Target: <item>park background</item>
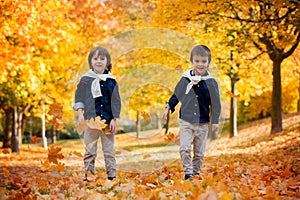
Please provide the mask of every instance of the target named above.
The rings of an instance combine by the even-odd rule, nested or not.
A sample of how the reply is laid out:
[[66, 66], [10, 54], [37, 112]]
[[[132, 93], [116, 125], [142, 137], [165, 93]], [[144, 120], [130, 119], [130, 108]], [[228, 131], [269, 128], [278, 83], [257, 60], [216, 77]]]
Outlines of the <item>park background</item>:
[[[300, 39], [300, 14], [298, 1], [265, 1], [251, 0], [246, 2], [222, 0], [218, 1], [159, 1], [151, 0], [137, 1], [133, 0], [111, 1], [82, 0], [32, 1], [5, 0], [1, 2], [0, 19], [1, 67], [0, 82], [0, 131], [2, 151], [0, 155], [1, 198], [8, 199], [104, 198], [153, 199], [184, 198], [223, 199], [272, 198], [287, 199], [300, 198], [299, 118], [300, 104], [300, 50], [298, 46]], [[96, 179], [87, 183], [82, 181], [83, 173], [82, 155], [84, 147], [76, 128], [76, 114], [72, 110], [74, 91], [81, 75], [88, 69], [86, 60], [88, 52], [97, 45], [106, 46], [112, 55], [113, 73], [119, 82], [122, 101], [121, 118], [118, 122], [120, 130], [116, 138], [116, 155], [118, 159], [119, 178], [113, 182], [106, 181], [100, 155]], [[210, 70], [219, 83], [223, 108], [220, 121], [220, 131], [209, 135], [206, 158], [200, 178], [196, 176], [192, 184], [182, 180], [183, 174], [178, 156], [178, 110], [170, 116], [169, 123], [165, 124], [160, 118], [165, 105], [182, 73], [191, 67], [189, 60], [190, 51], [195, 44], [205, 44], [212, 50], [213, 60]]]

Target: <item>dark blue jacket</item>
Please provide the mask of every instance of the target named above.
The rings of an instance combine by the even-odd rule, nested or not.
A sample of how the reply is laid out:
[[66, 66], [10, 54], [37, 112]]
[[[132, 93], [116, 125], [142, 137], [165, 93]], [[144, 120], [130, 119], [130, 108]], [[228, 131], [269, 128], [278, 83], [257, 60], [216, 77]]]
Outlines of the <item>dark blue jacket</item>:
[[91, 90], [91, 85], [94, 79], [94, 78], [83, 76], [77, 86], [77, 89], [75, 93], [75, 104], [73, 107], [74, 110], [83, 109], [84, 111], [84, 117], [86, 120], [89, 119], [94, 118], [99, 115], [101, 119], [105, 119], [108, 125], [112, 119], [120, 117], [121, 103], [117, 81], [113, 79], [108, 79], [105, 81], [100, 81], [100, 84], [102, 96], [101, 97], [93, 98]]
[[176, 86], [174, 93], [169, 100], [168, 104], [170, 108], [172, 113], [175, 111], [175, 108], [179, 101], [181, 102], [181, 106], [179, 114], [180, 118], [191, 123], [203, 123], [210, 122], [210, 108], [212, 115], [212, 124], [218, 124], [221, 110], [220, 97], [219, 92], [218, 85], [215, 79], [202, 80], [198, 84], [194, 85], [187, 95], [185, 93], [187, 86], [190, 81], [187, 77], [182, 77]]

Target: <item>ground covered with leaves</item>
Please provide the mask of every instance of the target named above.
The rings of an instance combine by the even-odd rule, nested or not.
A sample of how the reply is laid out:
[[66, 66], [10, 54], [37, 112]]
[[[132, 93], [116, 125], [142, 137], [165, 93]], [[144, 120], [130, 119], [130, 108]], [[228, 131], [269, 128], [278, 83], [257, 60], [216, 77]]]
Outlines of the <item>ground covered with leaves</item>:
[[[135, 170], [127, 171], [118, 170], [118, 178], [113, 181], [107, 180], [104, 168], [97, 168], [95, 176], [88, 181], [83, 181], [82, 151], [70, 142], [69, 146], [51, 145], [47, 151], [40, 146], [31, 144], [21, 146], [21, 153], [17, 154], [11, 153], [9, 149], [1, 149], [0, 154], [0, 199], [7, 199], [222, 199], [226, 200], [237, 199], [300, 199], [300, 115], [292, 115], [284, 119], [284, 131], [275, 135], [269, 135], [270, 120], [263, 120], [244, 127], [240, 127], [239, 134], [236, 138], [221, 137], [217, 140], [209, 142], [214, 145], [207, 152], [200, 176], [194, 177], [192, 182], [183, 180], [183, 173], [180, 160], [176, 160], [169, 164], [148, 173], [142, 172], [138, 169], [143, 165], [138, 166]], [[165, 158], [168, 158], [168, 152], [165, 152]], [[144, 156], [142, 160], [147, 160], [148, 156]], [[122, 152], [118, 152], [118, 156], [122, 156]], [[123, 137], [118, 135], [117, 139]]]

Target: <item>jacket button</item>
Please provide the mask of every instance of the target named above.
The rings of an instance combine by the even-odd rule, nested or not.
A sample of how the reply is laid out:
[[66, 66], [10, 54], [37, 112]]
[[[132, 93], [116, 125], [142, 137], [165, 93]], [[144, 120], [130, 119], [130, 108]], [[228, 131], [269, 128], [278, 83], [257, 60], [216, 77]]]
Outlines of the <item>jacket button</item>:
[[196, 115], [196, 113], [193, 114]]
[[195, 107], [197, 107], [197, 104], [195, 104]]

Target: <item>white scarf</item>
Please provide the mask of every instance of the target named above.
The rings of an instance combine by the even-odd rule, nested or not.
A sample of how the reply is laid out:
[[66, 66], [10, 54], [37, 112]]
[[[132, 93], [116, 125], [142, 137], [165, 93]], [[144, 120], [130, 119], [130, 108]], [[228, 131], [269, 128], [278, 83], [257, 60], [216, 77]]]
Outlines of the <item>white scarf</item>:
[[102, 94], [100, 86], [100, 81], [106, 81], [107, 78], [114, 79], [116, 78], [109, 72], [108, 74], [99, 74], [95, 73], [91, 68], [88, 72], [83, 75], [88, 77], [95, 78], [92, 83], [91, 86], [91, 90], [93, 97], [94, 98], [102, 96]]
[[198, 82], [202, 81], [200, 80], [205, 80], [212, 79], [213, 77], [207, 70], [208, 75], [206, 76], [192, 76], [191, 73], [192, 70], [187, 70], [189, 71], [184, 72], [182, 76], [183, 77], [185, 77], [189, 79], [190, 81], [188, 85], [187, 86], [185, 94], [188, 94], [192, 87], [194, 85], [198, 84]]

